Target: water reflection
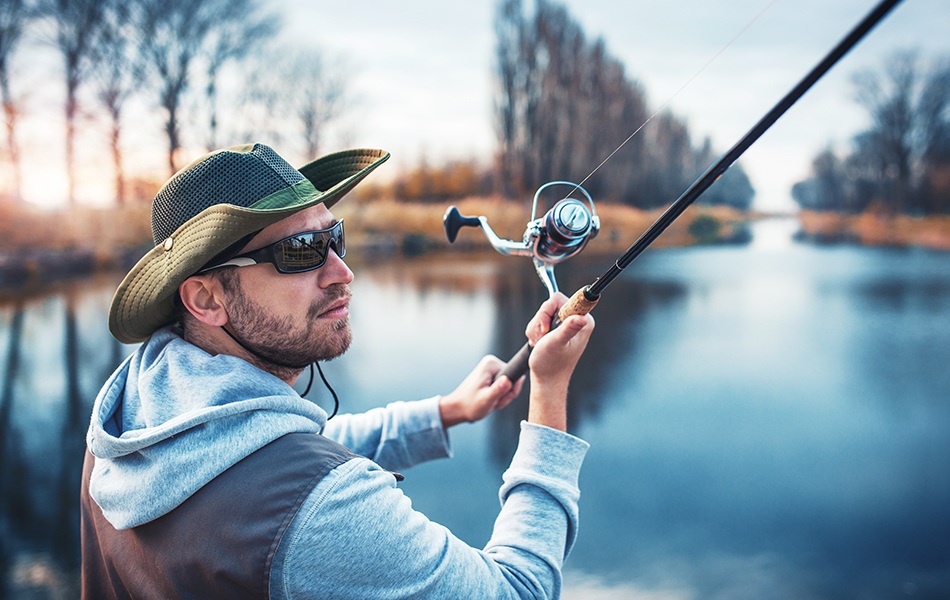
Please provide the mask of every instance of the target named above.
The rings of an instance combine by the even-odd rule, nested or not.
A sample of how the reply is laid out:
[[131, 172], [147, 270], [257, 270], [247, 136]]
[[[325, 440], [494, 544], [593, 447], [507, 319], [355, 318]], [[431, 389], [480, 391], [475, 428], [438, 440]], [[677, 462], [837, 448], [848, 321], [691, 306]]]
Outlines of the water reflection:
[[[635, 360], [642, 348], [637, 335], [638, 322], [651, 308], [682, 300], [685, 294], [684, 285], [668, 281], [652, 282], [648, 285], [633, 279], [621, 279], [612, 284], [609, 300], [597, 305], [596, 320], [607, 325], [598, 327], [589, 349], [581, 359], [573, 379], [569, 396], [568, 415], [569, 429], [576, 431], [584, 419], [602, 414], [608, 402], [623, 401], [623, 396], [611, 396], [603, 393], [604, 383], [622, 356]], [[524, 327], [546, 297], [546, 293], [528, 264], [508, 267], [495, 301], [499, 309], [491, 352], [507, 360], [524, 344]], [[496, 421], [490, 431], [492, 438], [491, 448], [496, 465], [501, 468], [508, 464], [515, 449], [518, 429], [527, 412], [527, 391], [511, 406], [491, 417]], [[577, 289], [591, 281], [583, 279], [600, 267], [593, 259], [562, 264], [559, 268], [560, 287], [569, 296], [576, 290], [568, 287], [565, 282], [572, 282]]]
[[124, 349], [105, 331], [104, 318], [114, 281], [110, 278], [78, 283], [60, 283], [48, 289], [27, 293], [0, 301], [3, 376], [0, 400], [0, 481], [3, 491], [0, 501], [0, 553], [3, 567], [2, 586], [6, 597], [76, 597], [79, 560], [79, 519], [77, 499], [85, 432], [93, 399], [104, 378], [117, 364]]
[[[595, 312], [598, 328], [571, 387], [570, 426], [593, 444], [582, 474], [582, 532], [567, 566], [565, 598], [896, 598], [950, 597], [950, 407], [950, 281], [945, 254], [767, 245], [753, 251], [724, 247], [649, 252], [612, 285]], [[77, 498], [84, 434], [92, 401], [109, 372], [133, 348], [116, 343], [106, 331], [105, 318], [118, 276], [0, 300], [0, 597], [75, 597], [78, 554]], [[508, 357], [522, 345], [524, 326], [546, 294], [527, 260], [425, 256], [360, 264], [354, 256], [353, 348], [325, 369], [347, 412], [450, 391], [485, 352]], [[404, 488], [418, 508], [473, 545], [484, 545], [497, 510], [500, 473], [513, 451], [520, 420], [526, 415], [525, 396], [485, 422], [452, 431], [456, 457], [410, 470]], [[558, 268], [560, 287], [572, 292], [605, 267], [597, 258], [580, 257]], [[329, 402], [325, 390], [314, 389], [314, 402]]]

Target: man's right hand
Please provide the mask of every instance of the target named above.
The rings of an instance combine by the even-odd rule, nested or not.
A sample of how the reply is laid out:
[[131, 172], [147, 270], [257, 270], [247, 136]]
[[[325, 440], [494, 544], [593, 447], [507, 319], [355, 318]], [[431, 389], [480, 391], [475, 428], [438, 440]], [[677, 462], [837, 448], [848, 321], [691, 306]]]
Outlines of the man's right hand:
[[556, 328], [551, 331], [551, 321], [568, 299], [564, 294], [558, 293], [544, 303], [526, 328], [526, 334], [533, 348], [529, 361], [531, 382], [528, 421], [561, 430], [566, 432], [566, 404], [569, 381], [580, 357], [585, 349], [594, 328], [594, 319], [590, 314], [569, 316]]

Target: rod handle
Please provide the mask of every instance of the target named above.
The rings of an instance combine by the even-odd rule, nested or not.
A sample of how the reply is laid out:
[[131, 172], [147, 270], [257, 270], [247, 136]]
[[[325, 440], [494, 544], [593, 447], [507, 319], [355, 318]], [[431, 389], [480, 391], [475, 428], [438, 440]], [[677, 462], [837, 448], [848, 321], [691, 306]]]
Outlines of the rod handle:
[[[583, 287], [576, 292], [561, 308], [558, 313], [552, 321], [552, 330], [568, 317], [574, 315], [585, 315], [592, 311], [600, 298], [592, 300], [587, 297], [587, 287]], [[511, 382], [515, 382], [528, 371], [528, 362], [533, 347], [527, 341], [512, 357], [501, 370], [498, 376], [507, 376]]]

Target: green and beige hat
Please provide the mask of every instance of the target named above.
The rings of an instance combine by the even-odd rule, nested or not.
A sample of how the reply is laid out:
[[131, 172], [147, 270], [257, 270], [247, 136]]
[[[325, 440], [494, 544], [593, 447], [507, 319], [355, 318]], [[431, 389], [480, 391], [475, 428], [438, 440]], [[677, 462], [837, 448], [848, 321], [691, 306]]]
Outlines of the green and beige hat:
[[118, 287], [110, 309], [109, 326], [114, 337], [124, 343], [141, 342], [161, 327], [173, 322], [176, 316], [175, 299], [180, 284], [203, 267], [237, 252], [260, 230], [297, 212], [320, 203], [332, 206], [372, 171], [390, 157], [386, 151], [372, 149], [355, 149], [329, 154], [296, 170], [265, 144], [249, 144], [216, 151], [201, 157], [179, 171], [164, 185], [153, 200], [151, 213], [154, 247], [132, 269]]

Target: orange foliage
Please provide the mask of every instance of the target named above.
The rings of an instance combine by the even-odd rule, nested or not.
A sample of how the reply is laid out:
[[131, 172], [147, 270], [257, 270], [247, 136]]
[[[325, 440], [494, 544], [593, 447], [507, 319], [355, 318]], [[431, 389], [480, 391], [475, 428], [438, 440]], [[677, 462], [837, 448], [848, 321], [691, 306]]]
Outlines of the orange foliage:
[[857, 215], [850, 215], [809, 211], [802, 211], [799, 215], [802, 231], [809, 237], [828, 240], [852, 240], [869, 245], [898, 246], [918, 246], [946, 250], [950, 250], [950, 215], [932, 215], [924, 217], [913, 217], [905, 215], [888, 215], [879, 211], [869, 210]]
[[[379, 246], [397, 248], [408, 235], [424, 239], [428, 248], [449, 248], [442, 225], [442, 218], [448, 204], [434, 204], [388, 200], [379, 200], [360, 203], [341, 203], [333, 209], [337, 215], [348, 219], [347, 242], [354, 246]], [[645, 211], [618, 204], [601, 204], [597, 208], [602, 225], [599, 235], [591, 241], [584, 253], [618, 253], [626, 248], [659, 217], [662, 211]], [[530, 204], [508, 201], [496, 196], [472, 196], [454, 203], [465, 216], [487, 216], [492, 228], [499, 237], [520, 241], [531, 214]], [[697, 241], [688, 229], [699, 216], [711, 217], [719, 223], [722, 237], [730, 237], [738, 226], [747, 220], [746, 214], [730, 207], [692, 206], [655, 241], [655, 246], [680, 246], [692, 244]], [[462, 228], [455, 244], [455, 248], [489, 249], [483, 234], [477, 228]]]
[[134, 203], [126, 207], [105, 209], [86, 207], [56, 210], [42, 210], [22, 205], [4, 205], [0, 212], [0, 249], [7, 251], [47, 249], [52, 250], [78, 249], [92, 251], [100, 264], [108, 264], [117, 251], [151, 244], [150, 215], [150, 205], [146, 203]]

